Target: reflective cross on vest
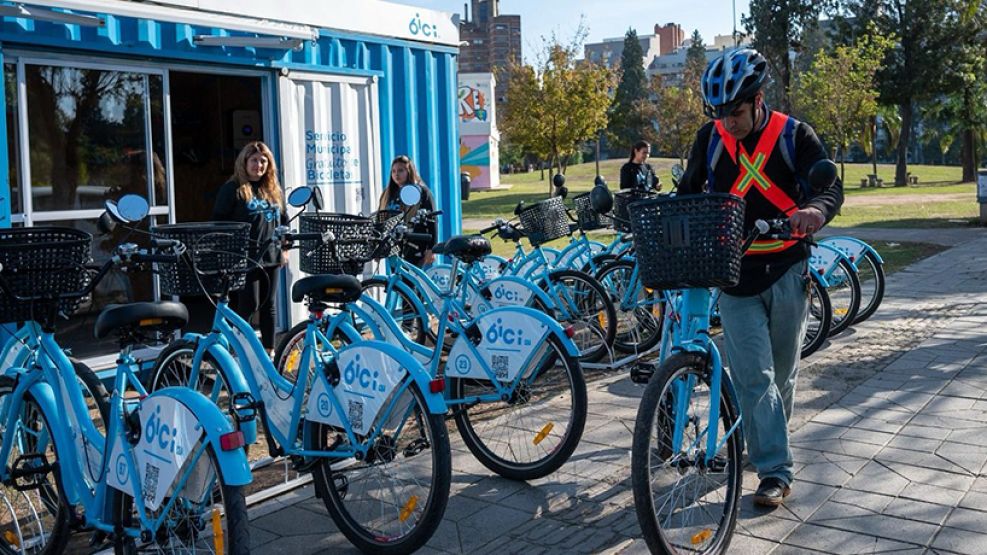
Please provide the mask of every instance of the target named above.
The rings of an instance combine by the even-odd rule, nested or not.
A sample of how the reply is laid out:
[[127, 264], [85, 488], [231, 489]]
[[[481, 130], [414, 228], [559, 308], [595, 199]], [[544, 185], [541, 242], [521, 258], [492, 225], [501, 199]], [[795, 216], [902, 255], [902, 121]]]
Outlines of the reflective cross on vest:
[[[799, 209], [797, 205], [785, 191], [773, 183], [764, 171], [765, 167], [789, 120], [788, 116], [779, 112], [771, 112], [770, 120], [759, 139], [753, 154], [749, 154], [742, 143], [738, 145], [737, 140], [727, 132], [722, 122], [718, 119], [715, 124], [725, 149], [740, 170], [739, 176], [731, 188], [730, 193], [743, 198], [752, 190], [756, 190], [767, 200], [786, 216], [790, 216]], [[775, 253], [783, 251], [795, 245], [798, 241], [764, 240], [755, 241], [746, 253], [751, 255]]]

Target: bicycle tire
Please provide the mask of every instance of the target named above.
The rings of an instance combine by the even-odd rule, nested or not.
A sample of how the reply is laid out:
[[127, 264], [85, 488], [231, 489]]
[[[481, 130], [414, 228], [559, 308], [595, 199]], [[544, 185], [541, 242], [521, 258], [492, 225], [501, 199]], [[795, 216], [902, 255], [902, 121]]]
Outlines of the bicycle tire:
[[[29, 514], [23, 515], [27, 520], [21, 525], [21, 517], [16, 517], [18, 524], [11, 528], [4, 526], [4, 534], [0, 535], [0, 554], [13, 555], [22, 553], [22, 547], [40, 537], [42, 541], [47, 540], [39, 550], [30, 552], [45, 555], [53, 555], [63, 553], [71, 536], [70, 525], [70, 509], [65, 505], [61, 479], [53, 469], [43, 482], [34, 481], [39, 486], [31, 492], [38, 492], [38, 506], [34, 506], [34, 500], [30, 499], [27, 492], [18, 492], [12, 487], [0, 484], [0, 498], [6, 518], [11, 518], [15, 516], [7, 512], [9, 507], [18, 506], [25, 502], [29, 504]], [[22, 414], [31, 414], [41, 418], [44, 429], [51, 429], [45, 416], [28, 392], [22, 400]], [[0, 376], [0, 401], [5, 397], [13, 394], [17, 384], [16, 380], [7, 376]], [[38, 535], [25, 538], [24, 531], [31, 532], [28, 528], [29, 521], [37, 521], [31, 526], [37, 528]], [[56, 447], [51, 445], [52, 456], [45, 456], [50, 464], [54, 464], [59, 458]], [[0, 418], [0, 431], [5, 436], [9, 431], [2, 428], [6, 420]], [[44, 519], [51, 522], [42, 522], [38, 510], [44, 511]], [[9, 493], [16, 493], [14, 502], [10, 502]], [[42, 432], [32, 425], [30, 429], [35, 432]], [[15, 458], [10, 461], [2, 461], [7, 467]], [[9, 455], [16, 457], [14, 448]], [[1, 401], [0, 406], [7, 405]], [[29, 428], [23, 427], [22, 432]]]
[[[646, 307], [636, 306], [629, 310], [623, 310], [621, 302], [629, 280], [635, 267], [635, 262], [625, 259], [612, 261], [602, 268], [594, 277], [616, 297], [611, 299], [617, 315], [617, 330], [613, 345], [615, 349], [625, 353], [639, 353], [647, 351], [655, 347], [661, 339], [661, 334], [664, 311], [664, 306], [660, 292], [653, 290], [649, 293], [640, 283], [636, 284], [645, 295]], [[607, 277], [618, 272], [626, 272], [623, 276], [615, 277], [608, 282]], [[625, 331], [621, 333], [621, 323], [630, 322], [624, 327]], [[646, 333], [638, 332], [644, 328]], [[658, 314], [653, 313], [657, 307]]]
[[[879, 307], [883, 299], [885, 291], [886, 277], [883, 265], [872, 252], [867, 251], [857, 265], [858, 277], [863, 292], [864, 283], [871, 279], [875, 280], [874, 291], [868, 298], [866, 303], [862, 302], [861, 307], [853, 322], [854, 324], [862, 322], [871, 317]], [[861, 272], [862, 268], [865, 264], [869, 270], [864, 270], [863, 279], [861, 279]], [[873, 277], [869, 277], [872, 271]]]
[[[408, 320], [407, 311], [403, 313], [399, 324], [402, 330], [409, 339], [416, 343], [424, 345], [429, 338], [434, 339], [434, 334], [431, 329], [424, 325], [428, 318], [427, 314], [423, 314], [417, 311]], [[368, 278], [361, 283], [363, 291], [366, 295], [372, 288], [379, 287], [386, 290], [388, 281], [380, 278]], [[399, 295], [402, 307], [408, 307], [415, 311], [416, 306], [407, 296], [405, 292], [398, 288], [393, 288], [393, 293]], [[382, 299], [380, 304], [385, 304]]]
[[[432, 484], [422, 514], [413, 530], [396, 541], [376, 531], [369, 530], [360, 524], [345, 505], [345, 498], [354, 496], [349, 490], [353, 482], [347, 478], [345, 473], [349, 468], [333, 471], [330, 459], [325, 458], [312, 470], [318, 496], [322, 499], [333, 521], [350, 542], [364, 553], [391, 555], [410, 553], [421, 547], [431, 538], [441, 521], [447, 504], [451, 482], [451, 453], [444, 415], [428, 413], [423, 396], [416, 383], [408, 387], [417, 403], [415, 415], [419, 422], [425, 422], [426, 435], [425, 439], [430, 447], [429, 451], [432, 455]], [[309, 422], [315, 450], [326, 450], [331, 436], [338, 431], [329, 425]], [[410, 504], [412, 515], [418, 506], [409, 501], [402, 505], [402, 511], [407, 510]], [[336, 479], [337, 474], [340, 478], [339, 486]], [[412, 455], [409, 460], [421, 452]]]
[[802, 342], [800, 358], [805, 358], [816, 352], [826, 341], [832, 320], [832, 308], [829, 297], [825, 288], [821, 286], [816, 279], [812, 278], [810, 282], [808, 315], [807, 315], [806, 332]]
[[[561, 314], [555, 314], [556, 320], [564, 326], [571, 325], [575, 328], [573, 339], [579, 346], [578, 337], [586, 340], [586, 344], [595, 346], [580, 348], [579, 362], [590, 363], [598, 361], [605, 357], [612, 349], [616, 332], [616, 311], [610, 297], [599, 281], [584, 272], [573, 270], [559, 270], [551, 273], [548, 278], [554, 288], [559, 288], [563, 280], [570, 280], [584, 284], [580, 289], [584, 294], [591, 291], [598, 301], [592, 303], [579, 301], [580, 307], [569, 307], [570, 310], [577, 308], [586, 314], [573, 314], [571, 318], [561, 319]], [[552, 295], [552, 289], [547, 282], [540, 285], [556, 303], [560, 301]], [[601, 316], [606, 318], [604, 322], [599, 321]], [[552, 310], [558, 311], [557, 304]], [[593, 324], [594, 319], [599, 325]], [[586, 326], [576, 326], [582, 323]]]
[[[222, 515], [218, 522], [226, 521], [226, 529], [223, 534], [223, 553], [230, 555], [248, 555], [250, 551], [250, 540], [248, 512], [242, 487], [226, 485], [218, 471], [219, 487], [212, 487], [213, 515], [217, 514], [215, 506], [217, 491], [222, 509], [218, 514]], [[111, 501], [116, 526], [133, 527], [134, 516], [133, 497], [112, 488], [115, 493]], [[114, 555], [136, 555], [144, 550], [138, 547], [134, 538], [116, 537], [114, 543]], [[213, 464], [214, 468], [219, 468], [212, 445], [207, 445], [205, 454]], [[182, 538], [183, 542], [187, 541], [188, 530], [180, 523], [172, 530], [177, 534], [187, 536]], [[206, 520], [206, 530], [214, 531], [215, 524], [209, 525], [210, 520]], [[160, 541], [161, 533], [160, 528], [154, 541]], [[163, 518], [162, 523], [172, 519]], [[183, 504], [183, 509], [188, 506], [187, 502]]]
[[[847, 282], [835, 284], [827, 290], [833, 312], [833, 319], [828, 333], [828, 337], [834, 336], [844, 331], [852, 325], [859, 311], [861, 299], [861, 286], [856, 272], [852, 264], [844, 258], [840, 258], [838, 262], [839, 270]], [[845, 287], [848, 299], [844, 304], [842, 291]], [[834, 291], [840, 294], [838, 298], [834, 299]]]
[[[654, 448], [652, 442], [652, 431], [669, 439], [667, 420], [674, 418], [667, 407], [671, 404], [660, 401], [671, 394], [669, 388], [674, 380], [690, 373], [698, 382], [709, 386], [706, 356], [696, 353], [677, 353], [665, 360], [655, 372], [645, 389], [636, 417], [633, 435], [631, 470], [635, 510], [646, 544], [651, 552], [671, 554], [679, 552], [659, 520], [652, 488], [656, 481], [652, 475], [653, 456], [658, 458], [661, 466], [667, 466], [673, 478], [676, 473], [684, 477], [689, 470], [696, 470], [696, 474], [714, 474], [706, 469], [697, 469], [696, 461], [681, 460], [668, 464], [684, 454], [672, 452], [672, 445], [664, 444]], [[697, 533], [685, 533], [690, 542], [689, 551], [713, 555], [727, 552], [736, 524], [742, 488], [741, 443], [738, 429], [725, 440], [727, 460], [722, 468], [727, 472], [722, 514], [715, 532], [710, 527], [702, 527]], [[722, 433], [731, 429], [736, 419], [728, 388], [721, 386], [719, 410]], [[696, 430], [696, 444], [688, 446], [696, 447], [694, 459], [704, 455], [705, 441], [699, 441], [707, 432], [710, 423], [706, 420], [707, 429]], [[699, 497], [705, 501], [711, 492], [705, 492]], [[659, 504], [659, 510], [668, 507], [668, 503]], [[712, 519], [718, 516], [706, 512]], [[702, 543], [706, 545], [701, 549], [697, 546]], [[673, 495], [673, 499], [685, 499]]]
[[[567, 352], [558, 337], [550, 334], [547, 343], [554, 352], [541, 361], [540, 367], [533, 371], [542, 377], [560, 361], [564, 370], [571, 395], [571, 414], [561, 441], [541, 446], [545, 438], [554, 439], [561, 435], [556, 433], [557, 422], [553, 420], [526, 430], [524, 424], [504, 423], [503, 414], [494, 414], [491, 419], [491, 412], [504, 411], [502, 402], [463, 406], [454, 411], [456, 424], [464, 443], [479, 462], [492, 471], [503, 477], [514, 480], [531, 480], [546, 476], [556, 471], [570, 458], [581, 439], [588, 410], [588, 399], [585, 381], [579, 362]], [[492, 438], [484, 439], [485, 433], [480, 431], [479, 424], [484, 421], [491, 424], [490, 431], [506, 428], [519, 431], [547, 454], [537, 459], [523, 462], [506, 458], [507, 454], [519, 454], [521, 450], [508, 445], [502, 454], [493, 445]], [[471, 394], [466, 388], [474, 384], [489, 393], [489, 382], [470, 379], [454, 379], [451, 385], [454, 397], [461, 399]], [[527, 404], [531, 397], [526, 397], [522, 403], [512, 398], [508, 403], [509, 407]], [[540, 419], [544, 420], [544, 409], [536, 409]], [[532, 395], [528, 389], [525, 395]]]

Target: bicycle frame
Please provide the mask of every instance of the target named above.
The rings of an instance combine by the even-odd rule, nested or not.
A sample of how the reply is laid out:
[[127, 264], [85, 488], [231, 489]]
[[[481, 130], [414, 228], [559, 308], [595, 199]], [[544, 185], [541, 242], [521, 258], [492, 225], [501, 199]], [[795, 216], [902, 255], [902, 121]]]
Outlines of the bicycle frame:
[[[208, 335], [186, 334], [184, 338], [197, 343], [189, 383], [197, 383], [199, 368], [206, 352], [221, 355], [215, 359], [233, 394], [249, 393], [253, 398], [261, 400], [260, 411], [269, 437], [273, 438], [272, 454], [285, 454], [309, 457], [344, 458], [367, 454], [379, 436], [380, 428], [369, 434], [369, 426], [352, 422], [343, 409], [343, 403], [352, 397], [359, 403], [372, 399], [378, 402], [367, 402], [369, 417], [366, 422], [374, 422], [378, 415], [389, 416], [404, 392], [416, 381], [431, 414], [445, 414], [446, 408], [441, 396], [430, 392], [429, 383], [431, 379], [411, 356], [391, 345], [377, 341], [364, 341], [357, 330], [341, 319], [330, 332], [339, 329], [357, 343], [336, 351], [313, 317], [309, 320], [300, 368], [325, 368], [324, 364], [332, 364], [343, 375], [343, 381], [353, 390], [332, 386], [326, 372], [314, 372], [315, 379], [309, 388], [309, 372], [299, 372], [296, 383], [291, 382], [279, 374], [250, 325], [228, 306], [228, 299], [224, 298], [218, 303], [212, 330]], [[348, 447], [329, 450], [315, 450], [307, 448], [310, 438], [298, 434], [305, 431], [300, 427], [306, 397], [307, 403], [306, 420], [344, 427], [349, 443]], [[373, 383], [380, 389], [368, 390], [360, 376], [365, 367], [360, 364], [361, 355], [372, 358], [372, 352], [382, 354], [383, 367], [378, 370]], [[233, 349], [240, 363], [233, 361], [228, 352], [229, 347]], [[316, 345], [325, 347], [324, 355], [317, 354]], [[362, 442], [357, 439], [357, 434], [369, 436]], [[213, 393], [214, 401], [218, 396], [218, 386]], [[348, 378], [351, 367], [354, 373], [352, 380]]]
[[[124, 530], [129, 537], [139, 537], [141, 530], [157, 531], [168, 515], [168, 507], [178, 498], [164, 499], [164, 495], [175, 485], [182, 488], [192, 475], [207, 446], [212, 445], [219, 471], [227, 485], [240, 486], [252, 482], [245, 454], [241, 451], [223, 451], [219, 437], [233, 431], [219, 410], [200, 394], [184, 388], [170, 388], [148, 395], [136, 375], [137, 363], [126, 348], [121, 354], [117, 367], [106, 436], [101, 434], [91, 419], [71, 362], [55, 341], [53, 333], [41, 330], [36, 323], [28, 323], [26, 342], [30, 348], [38, 348], [46, 355], [36, 357], [32, 368], [8, 367], [4, 374], [17, 380], [17, 386], [0, 411], [7, 430], [15, 430], [25, 395], [30, 394], [45, 416], [51, 436], [41, 439], [52, 440], [59, 454], [75, 453], [74, 457], [60, 457], [58, 464], [58, 475], [69, 506], [81, 505], [85, 511], [87, 527], [106, 532], [114, 532], [110, 487], [130, 494], [137, 505], [140, 527]], [[150, 414], [142, 424], [136, 446], [128, 439], [125, 425], [128, 408]], [[148, 459], [162, 465], [153, 491], [144, 491]], [[0, 444], [0, 457], [8, 461], [16, 434], [7, 433]], [[140, 396], [140, 401], [125, 400], [123, 394], [130, 385]], [[148, 509], [157, 510], [163, 501], [165, 510], [155, 519], [148, 518]], [[0, 470], [0, 480], [10, 480], [10, 469], [3, 466]], [[176, 472], [191, 458], [191, 462], [180, 477]], [[198, 444], [197, 450], [190, 454], [185, 449]]]

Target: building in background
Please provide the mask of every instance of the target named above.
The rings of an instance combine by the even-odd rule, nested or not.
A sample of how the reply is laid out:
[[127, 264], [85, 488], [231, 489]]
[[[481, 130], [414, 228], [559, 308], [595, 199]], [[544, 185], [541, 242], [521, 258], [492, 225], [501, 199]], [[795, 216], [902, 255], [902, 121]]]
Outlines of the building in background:
[[654, 25], [654, 34], [660, 37], [661, 43], [661, 49], [659, 55], [669, 54], [680, 47], [686, 39], [685, 34], [680, 24], [670, 22], [662, 26]]
[[[691, 40], [684, 40], [679, 47], [670, 53], [654, 57], [648, 65], [646, 72], [649, 79], [656, 74], [661, 76], [663, 82], [667, 85], [677, 86], [682, 84], [686, 63], [687, 52], [692, 42]], [[712, 45], [706, 45], [705, 53], [707, 62], [711, 61], [725, 50], [734, 49], [734, 37], [730, 35], [717, 35]], [[741, 46], [745, 45], [744, 39], [740, 37]]]
[[[680, 25], [673, 23], [669, 23], [663, 26], [655, 24], [654, 29], [654, 34], [638, 36], [642, 52], [642, 66], [646, 68], [655, 57], [673, 52], [681, 45], [684, 39], [684, 35]], [[584, 56], [587, 61], [612, 68], [619, 67], [624, 47], [624, 37], [603, 39], [603, 42], [584, 44]]]
[[[521, 19], [520, 15], [505, 15], [499, 13], [499, 0], [471, 0], [471, 5], [464, 4], [464, 15], [460, 24], [460, 40], [466, 43], [461, 46], [458, 63], [460, 73], [494, 73], [507, 67], [510, 60], [522, 60]], [[506, 90], [507, 78], [500, 80], [495, 92], [496, 102], [506, 101]]]
[[460, 140], [459, 148], [461, 171], [470, 174], [472, 190], [487, 190], [500, 188], [499, 173], [499, 132], [497, 128], [495, 102], [492, 101], [496, 83], [495, 76], [491, 73], [459, 73], [458, 94]]

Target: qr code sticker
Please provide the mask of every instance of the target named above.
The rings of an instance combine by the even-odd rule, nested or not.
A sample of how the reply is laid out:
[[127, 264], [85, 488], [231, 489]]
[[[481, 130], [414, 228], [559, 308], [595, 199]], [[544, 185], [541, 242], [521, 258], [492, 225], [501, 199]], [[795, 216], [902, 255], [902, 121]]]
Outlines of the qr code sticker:
[[145, 503], [152, 503], [156, 497], [157, 491], [159, 472], [159, 468], [152, 464], [146, 462], [146, 470], [143, 491], [144, 489], [144, 499]]
[[509, 357], [501, 355], [492, 355], [491, 366], [495, 375], [498, 380], [504, 380], [508, 378], [509, 370], [508, 371], [509, 363]]
[[363, 415], [364, 405], [362, 401], [348, 400], [348, 417], [352, 428], [358, 430], [363, 428]]

